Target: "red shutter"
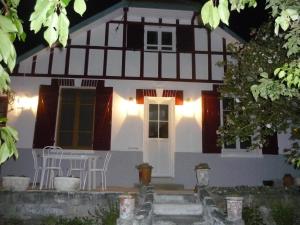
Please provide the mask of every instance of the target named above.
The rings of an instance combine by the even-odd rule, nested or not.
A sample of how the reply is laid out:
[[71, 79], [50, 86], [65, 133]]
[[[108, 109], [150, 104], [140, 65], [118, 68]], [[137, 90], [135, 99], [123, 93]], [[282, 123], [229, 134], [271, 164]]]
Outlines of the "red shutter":
[[33, 148], [43, 148], [44, 146], [53, 145], [55, 142], [54, 138], [55, 136], [55, 130], [57, 110], [59, 90], [59, 86], [51, 86], [41, 85], [39, 92], [39, 97], [37, 113], [35, 127], [34, 139], [33, 144]]
[[205, 91], [203, 92], [202, 93], [202, 137], [203, 149], [203, 153], [221, 153], [221, 147], [217, 146], [217, 134], [216, 132], [220, 125], [220, 106], [219, 93], [217, 92], [213, 92]]
[[267, 143], [263, 146], [262, 150], [263, 154], [271, 154], [275, 155], [278, 154], [278, 144], [277, 133], [275, 133], [275, 134], [269, 137]]
[[137, 50], [143, 49], [144, 47], [144, 27], [142, 23], [131, 23], [129, 22], [127, 26], [127, 48]]
[[93, 149], [96, 150], [110, 150], [111, 140], [111, 132], [112, 112], [113, 90], [113, 88], [109, 87], [104, 87], [101, 85], [97, 85], [96, 92], [95, 118], [94, 131]]
[[177, 40], [176, 39], [177, 46], [177, 50], [182, 52], [187, 51], [194, 51], [195, 47], [194, 46], [194, 30], [193, 26], [186, 26], [180, 25], [182, 26], [178, 26], [176, 30], [176, 34]]

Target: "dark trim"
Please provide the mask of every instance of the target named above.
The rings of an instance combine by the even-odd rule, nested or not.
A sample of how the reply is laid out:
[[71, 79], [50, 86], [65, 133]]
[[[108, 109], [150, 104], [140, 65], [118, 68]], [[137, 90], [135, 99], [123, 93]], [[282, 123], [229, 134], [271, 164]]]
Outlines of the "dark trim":
[[224, 71], [224, 76], [227, 71], [227, 50], [226, 39], [224, 38], [222, 38], [223, 51], [223, 55], [224, 67], [223, 65]]
[[[158, 51], [158, 79], [161, 79], [162, 77], [162, 51]], [[159, 25], [163, 24], [162, 23], [162, 18], [159, 18]]]
[[[85, 51], [85, 56], [84, 71], [84, 75], [87, 76], [88, 74], [89, 57], [89, 49], [91, 48], [86, 48]], [[86, 34], [86, 46], [89, 46], [90, 45], [91, 31], [92, 30], [88, 30]]]
[[[106, 48], [104, 50], [103, 66], [103, 77], [105, 77], [107, 72], [107, 48]], [[105, 31], [105, 46], [107, 47], [108, 46], [109, 30], [109, 24], [107, 21]]]
[[65, 68], [65, 75], [68, 75], [69, 73], [70, 56], [70, 51], [71, 39], [68, 39], [68, 42], [66, 48], [66, 53]]
[[[88, 49], [112, 50], [121, 50], [119, 51], [127, 50], [131, 50], [138, 51], [138, 50], [130, 48], [122, 47], [114, 47], [98, 46], [94, 46], [76, 45], [70, 45], [70, 48], [81, 49]], [[183, 51], [185, 52], [179, 51], [160, 51], [163, 53], [174, 53], [174, 54], [178, 52], [179, 53], [187, 53], [204, 54], [208, 54], [209, 52], [207, 51], [197, 50], [193, 50], [195, 51]], [[223, 55], [223, 51], [210, 51], [211, 54], [214, 55]], [[154, 52], [156, 51], [144, 50], [144, 52]], [[226, 53], [229, 55], [232, 53]]]
[[[197, 80], [187, 79], [167, 78], [143, 77], [144, 78], [127, 75], [126, 77], [108, 76], [105, 77], [105, 79], [118, 80], [134, 80], [163, 81], [168, 81], [187, 82], [192, 82], [207, 83], [211, 83], [222, 84], [223, 82], [224, 81], [216, 80], [209, 80], [199, 79]], [[77, 75], [71, 74], [67, 75], [61, 74], [50, 75], [46, 74], [29, 74], [20, 73], [16, 74], [11, 74], [11, 76], [22, 77], [22, 76], [27, 77], [44, 77], [63, 78], [86, 78], [86, 76], [82, 75]], [[91, 79], [104, 79], [104, 77], [103, 76], [95, 75], [89, 75], [88, 77]]]
[[49, 57], [48, 70], [48, 74], [51, 74], [52, 72], [53, 59], [54, 55], [54, 48], [51, 48], [50, 51]]
[[211, 32], [208, 28], [207, 31], [207, 46], [208, 50], [207, 48], [208, 52], [207, 50], [208, 60], [208, 80], [212, 80], [212, 62], [211, 47]]
[[[144, 77], [144, 45], [143, 48], [141, 50], [140, 55], [141, 53], [140, 60], [140, 78], [143, 79]], [[141, 22], [144, 27], [145, 20], [144, 16], [143, 18], [142, 16], [141, 21]]]
[[[178, 79], [179, 81], [180, 77], [180, 52], [178, 51], [176, 51], [176, 79]], [[175, 27], [178, 27], [179, 23], [179, 19], [176, 19], [176, 24], [177, 26]]]
[[19, 63], [17, 64], [16, 65], [13, 70], [12, 73], [19, 73], [19, 68], [20, 64]]
[[195, 12], [194, 11], [193, 16], [191, 20], [191, 25], [194, 26], [195, 24], [195, 20], [197, 17], [199, 13], [200, 12]]
[[[192, 53], [192, 79], [195, 80], [196, 78], [196, 66], [195, 51], [195, 29], [193, 33], [194, 33], [192, 40], [193, 38], [194, 46], [194, 51]], [[196, 16], [197, 16], [196, 12], [195, 11], [191, 20], [191, 24], [193, 27], [195, 20]]]
[[[175, 27], [178, 25], [171, 23], [163, 23], [159, 24], [161, 23], [151, 22], [145, 22], [145, 25], [154, 26], [162, 26]], [[111, 21], [110, 22], [110, 23], [119, 24], [124, 24], [124, 21], [119, 21], [113, 20]], [[191, 26], [193, 26], [195, 28], [205, 28], [204, 26], [200, 25], [196, 25], [192, 24]], [[138, 23], [140, 22], [134, 21], [128, 21], [131, 23]], [[177, 26], [185, 26], [188, 24], [180, 24]]]
[[124, 8], [123, 11], [124, 11], [124, 15], [123, 32], [123, 37], [122, 48], [123, 46], [122, 53], [122, 64], [121, 77], [125, 77], [126, 58], [126, 45], [127, 29], [127, 20], [128, 8]]
[[35, 74], [36, 64], [37, 59], [37, 55], [35, 55], [32, 57], [32, 61], [31, 72], [33, 74]]

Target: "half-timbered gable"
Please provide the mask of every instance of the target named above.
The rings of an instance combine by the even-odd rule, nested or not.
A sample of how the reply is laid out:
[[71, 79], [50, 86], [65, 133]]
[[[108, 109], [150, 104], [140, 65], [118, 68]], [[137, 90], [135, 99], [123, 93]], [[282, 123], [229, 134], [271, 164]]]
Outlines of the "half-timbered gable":
[[[138, 181], [135, 166], [143, 161], [150, 162], [154, 167], [153, 176], [168, 177], [189, 187], [195, 184], [193, 167], [200, 162], [207, 162], [212, 169], [213, 176], [211, 180], [213, 185], [257, 185], [265, 178], [272, 176], [279, 177], [289, 169], [284, 163], [282, 156], [278, 155], [287, 144], [286, 137], [281, 135], [277, 141], [277, 135], [270, 139], [270, 145], [253, 152], [247, 151], [247, 145], [240, 143], [230, 147], [217, 145], [217, 129], [221, 125], [229, 103], [220, 101], [217, 87], [221, 85], [226, 67], [217, 65], [218, 62], [230, 60], [230, 54], [227, 50], [227, 44], [240, 41], [233, 33], [224, 28], [218, 28], [212, 31], [198, 23], [198, 6], [179, 3], [157, 4], [122, 1], [77, 26], [71, 33], [66, 48], [59, 47], [35, 49], [20, 58], [18, 65], [12, 75], [12, 88], [16, 94], [16, 109], [8, 114], [10, 124], [19, 130], [20, 136], [18, 147], [26, 160], [30, 162], [28, 149], [56, 144], [66, 149], [75, 149], [79, 151], [94, 150], [112, 150], [112, 160], [108, 174], [109, 184], [129, 186]], [[26, 170], [26, 163], [21, 163], [16, 169]], [[27, 100], [25, 106], [21, 104], [23, 99]]]

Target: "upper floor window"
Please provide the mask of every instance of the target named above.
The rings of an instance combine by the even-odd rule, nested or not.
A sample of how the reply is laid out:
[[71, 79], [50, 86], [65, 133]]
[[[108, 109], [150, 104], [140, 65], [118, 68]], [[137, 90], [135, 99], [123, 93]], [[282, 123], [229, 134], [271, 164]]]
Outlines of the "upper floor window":
[[81, 89], [65, 88], [61, 89], [60, 98], [60, 105], [58, 115], [58, 124], [56, 132], [57, 138], [57, 145], [65, 148], [84, 149], [92, 149], [93, 139], [93, 132], [94, 118], [96, 91], [92, 89]]
[[176, 37], [175, 33], [176, 29], [171, 27], [165, 27], [149, 26], [145, 26], [145, 37], [144, 35], [145, 50], [169, 51], [175, 51], [176, 47]]
[[[224, 143], [223, 150], [228, 150], [243, 151], [247, 151], [251, 145], [251, 137], [248, 137], [246, 140], [242, 141], [241, 141], [239, 137], [237, 137], [235, 143]], [[221, 102], [222, 106], [221, 107], [222, 110], [221, 111], [222, 118], [221, 119], [222, 124], [225, 125], [227, 122], [227, 118], [230, 113], [234, 110], [234, 100], [233, 98], [225, 97]]]

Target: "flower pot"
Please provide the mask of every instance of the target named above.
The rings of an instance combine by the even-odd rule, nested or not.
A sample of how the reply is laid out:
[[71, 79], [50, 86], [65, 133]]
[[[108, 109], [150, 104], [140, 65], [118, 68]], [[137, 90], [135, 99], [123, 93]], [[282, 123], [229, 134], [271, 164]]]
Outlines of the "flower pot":
[[120, 204], [120, 218], [122, 219], [129, 220], [133, 218], [134, 214], [135, 203], [135, 199], [130, 195], [121, 195], [119, 196]]
[[199, 164], [195, 166], [195, 170], [197, 182], [197, 185], [203, 187], [208, 186], [209, 182], [209, 172], [210, 168], [207, 163], [199, 163]]
[[241, 220], [242, 218], [243, 199], [243, 198], [244, 197], [226, 197], [227, 209], [227, 219], [230, 221], [234, 221]]
[[30, 178], [28, 177], [10, 176], [5, 176], [3, 177], [2, 178], [2, 185], [5, 190], [16, 191], [25, 191], [28, 189], [30, 181]]
[[137, 168], [139, 172], [139, 180], [140, 184], [145, 185], [145, 186], [150, 184], [151, 180], [152, 169], [153, 167], [147, 163], [144, 163], [139, 165], [135, 168]]
[[285, 174], [282, 179], [283, 183], [283, 186], [286, 187], [290, 187], [294, 185], [294, 179], [292, 175], [290, 174]]
[[64, 191], [68, 192], [77, 191], [80, 189], [80, 178], [68, 177], [55, 177], [54, 180], [54, 188], [58, 191]]

